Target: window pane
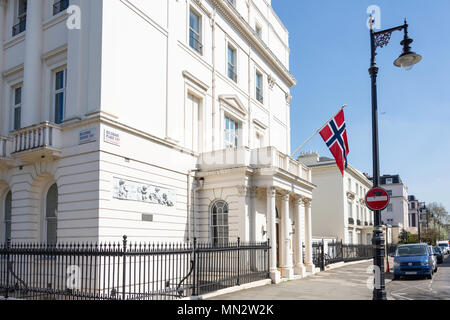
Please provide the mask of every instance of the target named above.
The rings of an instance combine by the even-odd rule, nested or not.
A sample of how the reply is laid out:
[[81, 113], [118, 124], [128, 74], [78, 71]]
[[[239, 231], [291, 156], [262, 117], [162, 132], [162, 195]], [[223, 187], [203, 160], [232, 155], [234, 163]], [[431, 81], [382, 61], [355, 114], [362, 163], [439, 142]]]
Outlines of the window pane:
[[57, 240], [57, 222], [56, 218], [48, 218], [47, 221], [47, 244], [56, 244]]
[[18, 108], [14, 108], [14, 130], [19, 130], [21, 127], [21, 107], [16, 107]]
[[64, 83], [65, 85], [64, 78], [64, 71], [59, 71], [61, 72], [57, 72], [56, 75], [55, 89], [58, 90], [64, 88]]
[[20, 87], [15, 89], [15, 105], [21, 104], [21, 98], [22, 88]]
[[199, 16], [192, 11], [190, 13], [190, 28], [192, 29], [199, 34], [200, 27], [199, 26]]
[[63, 119], [64, 111], [64, 93], [57, 93], [55, 97], [55, 123], [59, 124], [62, 123]]

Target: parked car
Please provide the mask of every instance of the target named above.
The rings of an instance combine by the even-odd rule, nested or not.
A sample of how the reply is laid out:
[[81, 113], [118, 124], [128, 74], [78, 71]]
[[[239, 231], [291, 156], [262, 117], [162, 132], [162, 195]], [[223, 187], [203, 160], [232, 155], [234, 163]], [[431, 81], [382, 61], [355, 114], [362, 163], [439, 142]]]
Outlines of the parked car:
[[441, 249], [439, 248], [441, 247], [436, 246], [434, 247], [433, 247], [435, 255], [436, 255], [437, 261], [438, 264], [442, 264], [443, 262], [443, 258], [444, 256]]
[[436, 272], [438, 271], [438, 266], [436, 253], [435, 255], [434, 251], [433, 246], [429, 245], [428, 248], [429, 254], [431, 255], [433, 262], [433, 271]]
[[405, 276], [420, 275], [425, 276], [429, 279], [432, 279], [434, 272], [435, 267], [434, 263], [435, 259], [433, 259], [434, 255], [430, 252], [426, 244], [409, 244], [405, 245], [400, 245], [397, 249], [395, 253], [391, 255], [394, 259], [394, 280], [400, 279], [400, 277]]
[[444, 255], [450, 253], [450, 249], [449, 242], [447, 241], [439, 241], [437, 244], [441, 249], [442, 250]]

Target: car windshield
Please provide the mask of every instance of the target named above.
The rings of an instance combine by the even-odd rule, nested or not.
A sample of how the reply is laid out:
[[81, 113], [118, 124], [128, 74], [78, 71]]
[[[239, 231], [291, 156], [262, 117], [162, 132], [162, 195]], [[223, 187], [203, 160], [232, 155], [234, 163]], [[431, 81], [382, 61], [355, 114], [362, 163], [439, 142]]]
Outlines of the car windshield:
[[424, 246], [402, 246], [397, 249], [396, 256], [402, 257], [407, 256], [422, 256], [427, 254], [427, 248]]
[[447, 247], [450, 245], [446, 244], [442, 243], [444, 244], [439, 244], [439, 247]]

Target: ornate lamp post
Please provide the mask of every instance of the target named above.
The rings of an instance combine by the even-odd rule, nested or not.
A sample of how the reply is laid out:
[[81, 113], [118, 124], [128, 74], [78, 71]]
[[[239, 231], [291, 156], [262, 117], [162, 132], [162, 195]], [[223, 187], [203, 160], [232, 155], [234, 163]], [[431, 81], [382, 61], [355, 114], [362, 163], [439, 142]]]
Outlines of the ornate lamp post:
[[[395, 60], [394, 65], [404, 69], [408, 69], [422, 60], [421, 56], [411, 51], [410, 44], [414, 41], [408, 37], [408, 25], [406, 19], [403, 25], [397, 27], [376, 32], [373, 29], [373, 17], [370, 18], [371, 26], [370, 30], [371, 48], [371, 65], [369, 71], [371, 77], [372, 87], [372, 126], [373, 134], [372, 138], [373, 148], [373, 177], [374, 187], [379, 187], [380, 182], [379, 161], [378, 128], [377, 86], [377, 77], [379, 68], [377, 66], [375, 60], [377, 48], [381, 48], [387, 45], [394, 31], [404, 31], [404, 38], [401, 44], [403, 47], [403, 53]], [[385, 253], [384, 244], [385, 242], [382, 229], [381, 211], [375, 211], [374, 216], [374, 232], [372, 241], [375, 249], [374, 265], [378, 267], [380, 272], [375, 273], [376, 277], [380, 277], [374, 282], [377, 284], [374, 288], [373, 295], [373, 300], [386, 300], [384, 262]]]

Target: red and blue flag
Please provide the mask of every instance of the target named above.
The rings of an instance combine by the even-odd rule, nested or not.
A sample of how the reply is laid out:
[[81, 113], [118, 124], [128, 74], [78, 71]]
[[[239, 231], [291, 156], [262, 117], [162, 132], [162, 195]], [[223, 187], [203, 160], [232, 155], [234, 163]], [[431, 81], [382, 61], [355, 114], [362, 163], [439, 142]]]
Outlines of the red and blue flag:
[[334, 157], [337, 165], [341, 172], [344, 177], [344, 169], [346, 169], [348, 165], [348, 161], [347, 158], [349, 153], [349, 149], [347, 135], [344, 112], [343, 109], [320, 131], [320, 134], [330, 150]]

